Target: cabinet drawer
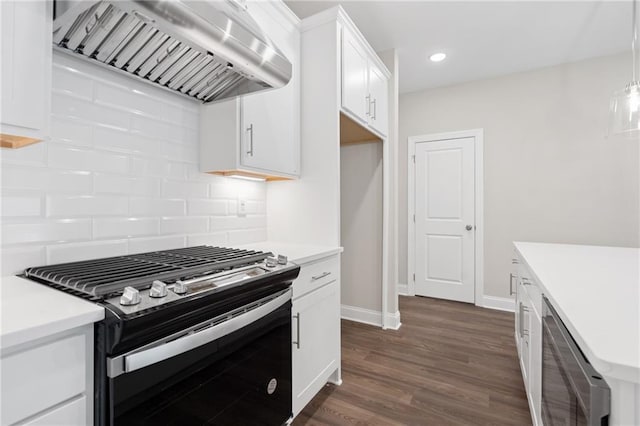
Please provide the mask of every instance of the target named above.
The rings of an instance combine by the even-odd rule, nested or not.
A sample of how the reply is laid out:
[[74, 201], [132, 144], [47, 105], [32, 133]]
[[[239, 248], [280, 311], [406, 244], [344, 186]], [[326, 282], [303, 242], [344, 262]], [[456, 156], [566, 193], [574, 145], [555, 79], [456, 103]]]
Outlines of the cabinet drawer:
[[293, 283], [293, 298], [295, 299], [339, 278], [339, 259], [336, 255], [332, 257], [311, 263], [301, 265], [301, 270], [299, 276]]
[[541, 316], [542, 310], [542, 294], [541, 289], [537, 282], [532, 275], [526, 266], [521, 264], [519, 268], [519, 279], [531, 302], [533, 308], [539, 316]]
[[36, 418], [25, 424], [25, 426], [84, 426], [87, 422], [87, 403], [86, 396], [83, 396], [69, 403], [48, 412]]
[[87, 367], [86, 363], [87, 351], [85, 334], [68, 336], [55, 341], [51, 342], [3, 357], [1, 361], [2, 375], [0, 392], [1, 396], [2, 413], [1, 424], [11, 424], [23, 419], [85, 392], [87, 380]]

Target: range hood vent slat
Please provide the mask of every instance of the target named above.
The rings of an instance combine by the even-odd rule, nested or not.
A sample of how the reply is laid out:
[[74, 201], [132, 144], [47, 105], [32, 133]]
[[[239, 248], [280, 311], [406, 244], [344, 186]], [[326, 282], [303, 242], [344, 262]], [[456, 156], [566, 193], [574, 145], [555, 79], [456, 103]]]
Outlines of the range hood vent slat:
[[55, 16], [53, 30], [53, 42], [57, 49], [123, 72], [131, 76], [198, 101], [208, 103], [264, 89], [281, 87], [288, 83], [292, 69], [291, 64], [263, 34], [244, 8], [237, 8], [231, 0], [210, 2], [194, 1], [157, 1], [139, 0], [117, 1], [55, 0]]

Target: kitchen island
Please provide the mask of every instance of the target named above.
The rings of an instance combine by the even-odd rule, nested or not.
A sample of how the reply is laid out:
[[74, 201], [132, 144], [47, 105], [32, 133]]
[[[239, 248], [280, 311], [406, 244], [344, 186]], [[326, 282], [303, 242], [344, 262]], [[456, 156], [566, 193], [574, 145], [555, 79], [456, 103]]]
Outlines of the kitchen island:
[[[629, 248], [516, 242], [514, 263], [517, 267], [511, 278], [517, 278], [519, 306], [525, 309], [516, 309], [516, 335], [525, 328], [523, 344], [519, 345], [521, 364], [535, 424], [540, 422], [540, 381], [542, 356], [540, 314], [543, 297], [547, 298], [587, 360], [603, 377], [611, 389], [611, 407], [610, 424], [617, 425], [639, 424], [640, 420], [640, 248]], [[530, 300], [530, 306], [522, 301]], [[523, 292], [528, 299], [523, 299]]]

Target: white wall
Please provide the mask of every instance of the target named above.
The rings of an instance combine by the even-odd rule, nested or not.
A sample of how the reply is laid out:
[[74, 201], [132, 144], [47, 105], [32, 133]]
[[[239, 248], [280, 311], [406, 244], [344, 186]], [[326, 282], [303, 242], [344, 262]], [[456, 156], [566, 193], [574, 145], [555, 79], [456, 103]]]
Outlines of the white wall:
[[606, 136], [609, 98], [614, 91], [623, 88], [630, 79], [630, 55], [617, 55], [426, 91], [405, 94], [400, 96], [400, 192], [399, 196], [400, 240], [400, 283], [407, 283], [407, 136], [479, 128], [484, 128], [485, 248], [485, 294], [509, 298], [509, 275], [512, 240], [626, 246], [639, 246], [639, 184], [640, 180], [639, 141]]
[[341, 244], [343, 248], [341, 268], [341, 304], [381, 312], [382, 308], [382, 197], [383, 193], [382, 178], [382, 142], [373, 142], [361, 144], [344, 145], [340, 148], [341, 178], [340, 203], [341, 207]]
[[[54, 53], [52, 140], [16, 150], [1, 149], [2, 233], [2, 275], [12, 274], [30, 266], [201, 244], [235, 245], [266, 240], [265, 184], [207, 175], [198, 172], [198, 104], [178, 96], [59, 53]], [[240, 195], [248, 200], [249, 214], [245, 217], [237, 217], [237, 200]]]

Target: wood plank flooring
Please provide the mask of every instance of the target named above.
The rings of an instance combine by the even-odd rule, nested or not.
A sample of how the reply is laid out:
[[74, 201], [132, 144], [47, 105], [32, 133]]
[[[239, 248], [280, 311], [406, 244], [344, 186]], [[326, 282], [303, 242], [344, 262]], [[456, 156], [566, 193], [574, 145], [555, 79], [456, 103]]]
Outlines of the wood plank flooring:
[[343, 382], [342, 386], [328, 385], [316, 396], [296, 419], [294, 425], [531, 425], [531, 419], [517, 357], [513, 333], [513, 314], [481, 308], [468, 304], [418, 297], [400, 297], [401, 329], [397, 331], [383, 331], [379, 328], [348, 321], [342, 321], [342, 368]]

